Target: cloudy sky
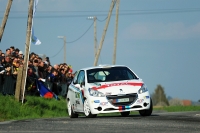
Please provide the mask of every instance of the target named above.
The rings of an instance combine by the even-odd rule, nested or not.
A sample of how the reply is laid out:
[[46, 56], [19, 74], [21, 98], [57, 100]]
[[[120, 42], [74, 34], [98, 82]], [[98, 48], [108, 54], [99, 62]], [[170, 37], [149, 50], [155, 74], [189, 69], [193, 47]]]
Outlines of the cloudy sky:
[[[164, 87], [166, 95], [176, 98], [183, 99], [189, 99], [197, 102], [200, 98], [199, 76], [200, 74], [200, 16], [200, 0], [120, 0], [119, 21], [117, 47], [117, 55], [116, 64], [121, 64], [129, 66], [147, 85], [151, 93], [153, 93], [158, 84]], [[111, 4], [111, 0], [39, 0], [36, 15], [34, 19], [34, 26], [35, 34], [40, 40], [43, 43], [39, 46], [31, 45], [31, 52], [42, 54], [49, 56], [52, 64], [58, 64], [63, 62], [63, 40], [58, 38], [58, 36], [66, 36], [67, 40], [67, 56], [66, 62], [72, 65], [74, 71], [84, 67], [92, 66], [94, 62], [94, 33], [93, 20], [88, 20], [87, 17], [92, 16], [96, 16], [98, 20], [97, 23], [97, 40], [99, 45], [106, 21], [106, 18]], [[0, 44], [0, 49], [4, 51], [12, 45], [18, 48], [24, 52], [25, 48], [28, 7], [28, 0], [14, 0], [12, 6], [1, 43]], [[98, 64], [112, 64], [115, 23], [115, 16], [116, 8], [114, 8], [100, 56]], [[0, 0], [0, 21], [1, 23], [7, 3], [7, 0]]]

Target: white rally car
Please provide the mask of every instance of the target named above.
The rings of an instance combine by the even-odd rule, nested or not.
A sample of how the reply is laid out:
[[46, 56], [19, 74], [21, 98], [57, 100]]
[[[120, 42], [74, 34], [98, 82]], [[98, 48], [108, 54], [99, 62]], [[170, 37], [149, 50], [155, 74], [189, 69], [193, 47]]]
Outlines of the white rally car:
[[92, 67], [82, 69], [77, 72], [72, 82], [69, 86], [66, 100], [67, 102], [68, 113], [71, 118], [77, 118], [79, 113], [84, 113], [86, 117], [95, 117], [101, 113], [107, 113], [120, 112], [122, 116], [128, 116], [130, 113], [130, 111], [139, 111], [141, 116], [150, 116], [152, 112], [152, 101], [150, 95], [146, 86], [142, 80], [128, 67], [123, 65], [102, 65], [98, 66]]

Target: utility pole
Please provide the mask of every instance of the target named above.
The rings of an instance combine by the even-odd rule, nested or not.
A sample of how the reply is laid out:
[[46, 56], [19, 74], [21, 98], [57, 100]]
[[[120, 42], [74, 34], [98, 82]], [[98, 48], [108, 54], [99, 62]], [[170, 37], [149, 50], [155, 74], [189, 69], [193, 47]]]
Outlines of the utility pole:
[[99, 45], [99, 48], [96, 55], [94, 63], [94, 66], [97, 66], [99, 56], [102, 48], [106, 33], [108, 27], [112, 12], [113, 9], [115, 4], [115, 0], [112, 0], [110, 8], [108, 15], [108, 20], [107, 18], [106, 24], [104, 28], [103, 34]]
[[97, 51], [97, 39], [96, 34], [97, 36], [96, 27], [96, 21], [97, 19], [95, 15], [93, 19], [94, 21], [94, 55], [96, 56], [94, 56], [96, 59]]
[[27, 25], [26, 40], [25, 49], [24, 64], [22, 72], [22, 78], [21, 82], [23, 91], [22, 92], [22, 105], [24, 101], [25, 88], [26, 84], [27, 70], [28, 66], [29, 54], [30, 49], [31, 37], [32, 24], [33, 12], [33, 1], [35, 0], [29, 0], [28, 20]]
[[62, 63], [66, 63], [66, 36], [64, 36], [64, 62]]
[[116, 16], [115, 29], [114, 43], [114, 47], [113, 58], [113, 65], [115, 65], [116, 61], [116, 53], [117, 45], [117, 41], [118, 27], [118, 18], [119, 14], [118, 16], [119, 12], [119, 8], [120, 0], [117, 0], [116, 5]]
[[59, 36], [57, 37], [64, 40], [64, 62], [62, 63], [66, 63], [66, 36]]
[[0, 28], [0, 42], [1, 42], [4, 31], [6, 24], [9, 14], [12, 3], [13, 0], [8, 0], [7, 6], [5, 11], [3, 21], [2, 19], [2, 24]]
[[94, 22], [94, 59], [96, 57], [97, 51], [97, 36], [96, 38], [97, 34], [96, 27], [96, 23], [97, 17], [95, 16], [91, 16], [93, 17], [88, 17], [87, 19], [95, 21]]

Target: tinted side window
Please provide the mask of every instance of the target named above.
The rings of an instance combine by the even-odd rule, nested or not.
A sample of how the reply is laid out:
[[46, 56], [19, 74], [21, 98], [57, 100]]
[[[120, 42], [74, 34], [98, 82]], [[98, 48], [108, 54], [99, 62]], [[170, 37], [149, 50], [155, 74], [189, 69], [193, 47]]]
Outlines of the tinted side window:
[[79, 73], [80, 72], [77, 72], [74, 77], [73, 79], [73, 83], [76, 84], [78, 83], [78, 79], [77, 81]]
[[77, 81], [79, 81], [76, 83], [81, 84], [83, 82], [84, 82], [85, 77], [85, 73], [82, 69], [82, 71], [80, 71], [78, 77]]

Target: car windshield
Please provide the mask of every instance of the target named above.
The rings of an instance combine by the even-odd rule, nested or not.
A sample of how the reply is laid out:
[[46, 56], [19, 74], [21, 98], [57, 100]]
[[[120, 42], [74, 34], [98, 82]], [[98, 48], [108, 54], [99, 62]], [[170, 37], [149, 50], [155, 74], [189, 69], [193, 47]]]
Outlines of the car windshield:
[[109, 82], [114, 81], [127, 80], [138, 79], [138, 78], [129, 68], [122, 66], [124, 67], [110, 67], [102, 68], [98, 68], [87, 70], [87, 77], [88, 83], [101, 82]]

